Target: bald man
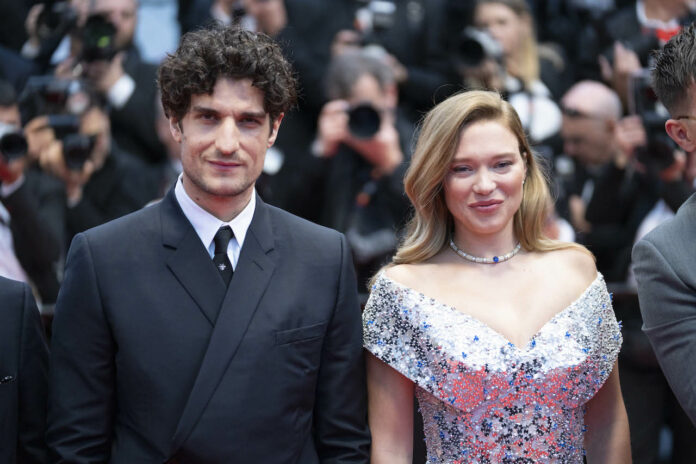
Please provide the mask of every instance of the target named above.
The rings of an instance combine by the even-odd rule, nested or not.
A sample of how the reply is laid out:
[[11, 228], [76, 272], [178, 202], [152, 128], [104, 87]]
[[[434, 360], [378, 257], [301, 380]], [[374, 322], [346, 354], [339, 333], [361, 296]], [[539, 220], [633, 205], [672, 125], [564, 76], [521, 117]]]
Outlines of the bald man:
[[582, 81], [570, 88], [561, 100], [563, 113], [562, 134], [565, 152], [573, 161], [575, 170], [564, 189], [567, 196], [568, 215], [577, 233], [577, 239], [595, 253], [598, 268], [608, 282], [622, 282], [626, 279], [630, 258], [630, 251], [638, 225], [657, 200], [657, 193], [645, 177], [626, 169], [630, 160], [632, 147], [640, 143], [644, 133], [639, 119], [635, 117], [621, 118], [622, 110], [620, 99], [614, 91], [600, 82]]

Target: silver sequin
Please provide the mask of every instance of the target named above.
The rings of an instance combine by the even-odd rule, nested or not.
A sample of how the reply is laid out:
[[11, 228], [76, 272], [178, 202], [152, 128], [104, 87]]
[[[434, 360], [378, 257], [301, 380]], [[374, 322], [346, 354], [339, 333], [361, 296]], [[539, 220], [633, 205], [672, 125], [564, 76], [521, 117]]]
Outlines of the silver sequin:
[[484, 323], [390, 279], [382, 272], [373, 287], [363, 315], [364, 345], [369, 351], [415, 383], [420, 410], [423, 416], [428, 458], [428, 464], [539, 463], [583, 463], [584, 404], [596, 393], [609, 376], [619, 351], [622, 339], [603, 277], [599, 274], [581, 296], [546, 323], [524, 348], [519, 348]]

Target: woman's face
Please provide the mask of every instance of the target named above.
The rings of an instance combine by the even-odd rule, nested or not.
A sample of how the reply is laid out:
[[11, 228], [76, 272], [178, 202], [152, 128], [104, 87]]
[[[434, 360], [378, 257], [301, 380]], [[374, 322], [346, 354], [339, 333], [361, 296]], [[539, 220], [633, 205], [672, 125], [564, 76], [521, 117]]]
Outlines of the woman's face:
[[506, 57], [514, 54], [520, 45], [528, 27], [527, 22], [520, 16], [507, 6], [499, 3], [482, 3], [477, 6], [474, 15], [474, 23], [477, 28], [485, 30], [493, 36], [500, 44]]
[[523, 182], [526, 174], [526, 165], [520, 153], [518, 139], [511, 130], [498, 121], [480, 121], [464, 128], [460, 136], [460, 140], [444, 181], [444, 194], [447, 207], [453, 218], [457, 231], [468, 235], [487, 236], [503, 233], [512, 233], [513, 218], [521, 203]]

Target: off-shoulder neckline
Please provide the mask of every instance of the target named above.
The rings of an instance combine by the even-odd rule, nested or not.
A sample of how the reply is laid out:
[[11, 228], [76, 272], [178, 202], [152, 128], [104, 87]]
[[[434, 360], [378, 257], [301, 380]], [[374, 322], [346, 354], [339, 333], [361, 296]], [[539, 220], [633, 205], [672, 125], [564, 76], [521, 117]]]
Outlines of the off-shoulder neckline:
[[396, 287], [403, 289], [429, 301], [436, 306], [446, 309], [453, 312], [462, 317], [472, 321], [486, 330], [505, 341], [508, 345], [514, 347], [518, 352], [527, 351], [536, 339], [543, 333], [544, 329], [568, 312], [587, 297], [591, 290], [603, 280], [602, 274], [598, 272], [593, 281], [585, 288], [581, 294], [565, 307], [556, 313], [544, 323], [522, 347], [510, 341], [508, 337], [503, 334], [478, 318], [451, 305], [447, 304], [397, 281], [386, 275], [385, 271], [381, 271], [378, 276], [378, 280], [384, 280]]

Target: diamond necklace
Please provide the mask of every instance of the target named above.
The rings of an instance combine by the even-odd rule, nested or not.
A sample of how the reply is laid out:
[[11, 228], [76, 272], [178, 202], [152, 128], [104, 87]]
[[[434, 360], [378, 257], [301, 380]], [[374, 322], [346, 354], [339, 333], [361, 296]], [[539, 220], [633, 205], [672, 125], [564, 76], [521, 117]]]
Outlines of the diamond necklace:
[[458, 248], [450, 236], [449, 244], [450, 248], [457, 254], [461, 257], [467, 260], [475, 263], [486, 264], [495, 264], [503, 262], [508, 260], [515, 256], [519, 252], [521, 248], [521, 244], [518, 242], [513, 250], [504, 255], [500, 256], [493, 256], [493, 258], [489, 258], [479, 257], [469, 254]]

